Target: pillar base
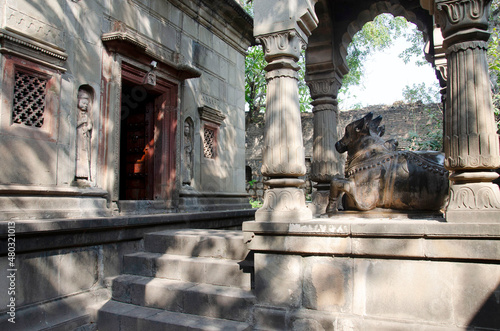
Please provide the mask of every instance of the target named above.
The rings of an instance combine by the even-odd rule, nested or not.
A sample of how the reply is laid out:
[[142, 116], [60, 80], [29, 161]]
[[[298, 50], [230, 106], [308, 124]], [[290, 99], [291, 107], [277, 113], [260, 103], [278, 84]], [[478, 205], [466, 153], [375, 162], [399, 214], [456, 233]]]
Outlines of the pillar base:
[[450, 200], [446, 210], [446, 221], [452, 223], [469, 223], [473, 222], [482, 223], [500, 223], [500, 192], [499, 188], [496, 184], [483, 182], [473, 183], [468, 183], [454, 182], [450, 187]]
[[266, 191], [264, 198], [264, 206], [258, 210], [255, 215], [255, 220], [258, 222], [299, 222], [312, 220], [312, 212], [305, 206], [305, 195], [303, 190], [295, 187], [289, 187], [285, 188], [273, 188]]
[[330, 184], [321, 184], [321, 183], [315, 186], [317, 190], [312, 193], [312, 201], [309, 205], [309, 210], [310, 208], [314, 216], [318, 216], [326, 213], [326, 210], [328, 203], [330, 191]]

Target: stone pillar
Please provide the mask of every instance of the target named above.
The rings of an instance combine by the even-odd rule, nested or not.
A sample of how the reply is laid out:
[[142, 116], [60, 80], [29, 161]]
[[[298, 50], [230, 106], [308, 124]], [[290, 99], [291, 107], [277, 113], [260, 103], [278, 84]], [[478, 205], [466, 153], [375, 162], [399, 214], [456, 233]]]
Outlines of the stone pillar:
[[308, 83], [311, 93], [314, 118], [313, 147], [313, 155], [311, 179], [317, 183], [316, 190], [313, 194], [312, 201], [313, 213], [318, 214], [322, 214], [326, 212], [326, 208], [328, 203], [330, 183], [332, 176], [339, 174], [342, 168], [341, 162], [342, 158], [336, 151], [335, 144], [338, 139], [338, 104], [337, 97], [338, 91], [341, 85], [341, 79], [337, 79], [332, 73], [327, 77], [317, 78], [307, 77]]
[[297, 63], [301, 50], [307, 43], [294, 29], [288, 30], [259, 36], [258, 39], [263, 45], [266, 60], [269, 64], [265, 67], [266, 72], [267, 87], [263, 157], [262, 174], [271, 178], [265, 182], [271, 188], [265, 192], [263, 207], [256, 212], [256, 221], [269, 221], [308, 220], [312, 219], [311, 211], [305, 206], [305, 194], [301, 187], [306, 181], [297, 178], [306, 174], [305, 153], [303, 143], [298, 88], [298, 73], [299, 67]]
[[445, 50], [447, 55], [448, 71], [444, 140], [445, 156], [445, 167], [451, 171], [450, 200], [446, 210], [446, 218], [448, 222], [500, 222], [500, 190], [492, 181], [499, 176], [493, 170], [500, 166], [499, 141], [495, 125], [486, 57], [488, 34], [488, 21], [490, 0], [441, 0], [435, 2], [435, 14], [443, 33]]

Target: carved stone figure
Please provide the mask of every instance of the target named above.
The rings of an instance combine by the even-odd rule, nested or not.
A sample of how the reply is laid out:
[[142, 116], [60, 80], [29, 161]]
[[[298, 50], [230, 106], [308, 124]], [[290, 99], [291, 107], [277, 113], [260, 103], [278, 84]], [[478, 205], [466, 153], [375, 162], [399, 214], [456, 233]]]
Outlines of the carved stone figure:
[[92, 90], [81, 87], [78, 92], [77, 108], [78, 106], [77, 122], [76, 156], [76, 180], [91, 180], [91, 138], [93, 126], [91, 113], [92, 103]]
[[341, 198], [345, 193], [343, 204], [346, 209], [369, 210], [376, 208], [386, 208], [400, 210], [439, 210], [444, 206], [448, 191], [448, 172], [444, 167], [444, 153], [429, 151], [397, 151], [397, 142], [393, 140], [384, 141], [382, 137], [385, 131], [385, 127], [379, 125], [382, 119], [381, 115], [373, 119], [373, 114], [369, 113], [364, 117], [347, 125], [343, 138], [336, 143], [335, 147], [339, 153], [348, 152], [345, 174], [345, 178], [334, 178], [331, 182], [329, 204], [327, 208], [327, 213], [336, 212]]
[[184, 143], [183, 166], [184, 164], [183, 170], [183, 174], [182, 185], [190, 185], [192, 177], [193, 159], [193, 136], [192, 138], [193, 131], [192, 126], [188, 118], [184, 123]]

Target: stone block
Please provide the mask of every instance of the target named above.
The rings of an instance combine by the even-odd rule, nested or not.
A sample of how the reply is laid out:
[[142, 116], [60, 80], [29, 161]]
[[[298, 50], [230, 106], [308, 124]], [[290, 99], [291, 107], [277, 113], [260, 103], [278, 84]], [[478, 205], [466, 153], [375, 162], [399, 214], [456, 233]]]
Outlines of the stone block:
[[120, 316], [120, 328], [116, 330], [125, 331], [132, 331], [141, 330], [141, 324], [142, 320], [146, 319], [159, 313], [159, 311], [155, 309], [146, 309], [143, 307], [136, 306], [135, 309], [130, 310]]
[[[176, 11], [178, 15], [180, 11], [170, 3], [162, 0], [149, 0], [150, 4], [149, 5], [152, 11], [153, 11], [164, 18], [169, 20], [172, 24], [179, 26], [180, 24], [180, 20], [178, 16], [176, 15], [171, 15], [171, 12]], [[176, 19], [173, 18], [176, 17]]]
[[432, 258], [450, 258], [473, 259], [485, 259], [500, 260], [500, 240], [487, 240], [471, 238], [453, 239], [443, 238], [441, 239], [430, 239], [425, 241], [425, 252], [427, 257]]
[[[191, 63], [194, 62], [194, 56], [193, 43], [194, 45], [193, 39], [183, 33], [181, 35], [181, 40], [180, 51], [187, 63]], [[187, 81], [197, 81], [197, 79], [191, 79]]]
[[142, 240], [132, 241], [108, 244], [102, 246], [103, 275], [105, 277], [109, 277], [119, 275], [124, 269], [122, 255], [128, 254], [139, 251], [143, 249], [143, 244]]
[[99, 274], [98, 269], [98, 251], [97, 247], [89, 247], [91, 248], [77, 249], [72, 252], [68, 252], [60, 255], [60, 268], [58, 277], [60, 282], [59, 289], [59, 295], [65, 295], [78, 292], [89, 289], [98, 283], [98, 278]]
[[140, 252], [129, 254], [123, 257], [123, 272], [127, 274], [139, 275], [149, 277], [154, 277], [156, 273], [156, 264], [155, 257], [162, 256], [159, 254], [148, 253]]
[[213, 43], [208, 46], [210, 46], [223, 57], [227, 59], [229, 55], [228, 56], [228, 51], [229, 47], [228, 44], [217, 36], [215, 35], [212, 36], [213, 40]]
[[268, 254], [256, 253], [254, 257], [255, 279], [255, 292], [259, 304], [281, 307], [299, 307], [302, 301], [302, 258], [299, 256], [290, 255]]
[[223, 286], [233, 286], [248, 290], [251, 290], [251, 266], [245, 264], [245, 262], [239, 262], [232, 260], [222, 261], [207, 263], [205, 265], [205, 276], [204, 281], [205, 283]]
[[254, 321], [256, 330], [283, 330], [286, 326], [286, 318], [287, 310], [283, 309], [277, 309], [269, 307], [262, 307], [256, 306], [254, 309]]
[[182, 22], [182, 26], [183, 32], [187, 34], [193, 38], [194, 39], [198, 39], [198, 28], [199, 24], [194, 20], [192, 18], [185, 14], [183, 14]]
[[305, 257], [303, 260], [304, 276], [303, 295], [303, 306], [309, 309], [322, 310], [338, 312], [352, 312], [353, 279], [352, 266], [352, 260], [345, 258], [319, 257]]
[[420, 257], [424, 256], [424, 243], [423, 239], [415, 238], [370, 238], [356, 237], [351, 240], [352, 246], [352, 253], [356, 255], [385, 256], [414, 257]]
[[138, 10], [134, 5], [129, 2], [125, 0], [116, 0], [110, 8], [110, 16], [114, 18], [119, 21], [121, 21], [125, 23], [133, 29], [137, 29], [137, 25], [140, 23], [138, 20], [137, 14]]
[[454, 285], [453, 287], [452, 308], [455, 324], [461, 327], [472, 327], [488, 329], [500, 329], [500, 265], [475, 263], [454, 263], [451, 269]]
[[[97, 266], [98, 254], [96, 249], [92, 247], [88, 249], [62, 250], [41, 253], [23, 254], [16, 255], [16, 265], [18, 270], [16, 281], [16, 300], [18, 305], [21, 306], [62, 296], [87, 290], [94, 286], [97, 281], [98, 270]], [[43, 286], [33, 286], [33, 284], [43, 284]]]
[[213, 33], [203, 26], [201, 25], [199, 25], [198, 34], [199, 32], [198, 37], [200, 42], [209, 47], [213, 47], [214, 43], [213, 42]]
[[112, 301], [110, 301], [98, 310], [98, 324], [99, 330], [104, 331], [120, 330], [120, 319], [122, 315], [126, 315], [137, 307], [133, 305], [127, 305]]
[[252, 294], [240, 289], [224, 287], [217, 287], [205, 284], [199, 284], [188, 289], [184, 295], [184, 312], [191, 314], [240, 321], [247, 321], [251, 315], [251, 308], [253, 305], [254, 298]]
[[141, 278], [138, 276], [126, 275], [122, 275], [112, 280], [112, 298], [115, 300], [126, 303], [131, 303], [132, 299], [131, 298], [131, 285], [133, 281]]
[[57, 145], [52, 142], [40, 140], [24, 139], [17, 137], [3, 135], [0, 139], [0, 155], [3, 155], [0, 162], [0, 166], [3, 170], [0, 173], [0, 183], [22, 184], [43, 185], [49, 186], [56, 184], [57, 150]]
[[147, 38], [159, 42], [167, 39], [162, 35], [164, 24], [160, 23], [160, 21], [154, 17], [148, 15], [148, 13], [141, 10], [137, 10], [137, 16], [139, 20], [136, 28], [139, 33], [143, 34]]
[[161, 38], [159, 41], [162, 45], [173, 51], [177, 51], [177, 45], [178, 35], [181, 32], [177, 30], [171, 26], [167, 24], [161, 24], [160, 26], [160, 30], [159, 35]]
[[453, 282], [452, 264], [444, 262], [391, 260], [359, 260], [354, 262], [354, 282], [353, 313], [378, 318], [428, 323], [450, 324], [453, 320], [452, 311], [453, 313], [452, 300], [454, 295]]
[[154, 278], [156, 279], [143, 278], [135, 282], [133, 287], [134, 289], [132, 296], [132, 303], [148, 307], [163, 309], [179, 312], [185, 311], [186, 307], [185, 293], [190, 288], [194, 286], [194, 284], [170, 280]]
[[22, 0], [18, 1], [14, 0], [3, 1], [8, 3], [5, 9], [3, 25], [9, 27], [26, 35], [37, 38], [64, 48], [63, 38], [63, 29], [65, 26], [64, 19], [67, 15], [64, 12], [65, 2], [60, 0], [54, 2], [49, 6], [42, 1]]
[[324, 254], [345, 254], [350, 253], [351, 247], [350, 237], [330, 237], [297, 236], [262, 236], [258, 235], [248, 244], [250, 249], [260, 251], [266, 250], [309, 254], [319, 253]]
[[166, 257], [168, 256], [164, 256], [159, 258], [155, 262], [155, 273], [156, 277], [163, 278], [178, 280], [181, 280], [181, 276], [180, 267], [181, 259], [173, 259]]

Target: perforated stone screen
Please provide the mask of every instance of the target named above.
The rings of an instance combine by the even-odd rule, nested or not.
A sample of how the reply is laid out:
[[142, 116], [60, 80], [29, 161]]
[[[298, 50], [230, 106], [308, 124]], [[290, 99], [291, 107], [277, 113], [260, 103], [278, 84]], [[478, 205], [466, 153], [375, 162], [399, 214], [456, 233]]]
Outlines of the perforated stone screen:
[[48, 80], [43, 78], [28, 74], [20, 71], [16, 71], [15, 76], [14, 93], [12, 119], [14, 124], [23, 124], [30, 127], [42, 128], [44, 122], [44, 115], [45, 105], [46, 87]]
[[205, 158], [209, 158], [211, 159], [215, 158], [215, 151], [216, 135], [216, 131], [213, 129], [206, 127], [204, 129], [204, 141], [203, 139], [204, 147], [204, 154]]

